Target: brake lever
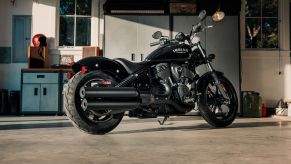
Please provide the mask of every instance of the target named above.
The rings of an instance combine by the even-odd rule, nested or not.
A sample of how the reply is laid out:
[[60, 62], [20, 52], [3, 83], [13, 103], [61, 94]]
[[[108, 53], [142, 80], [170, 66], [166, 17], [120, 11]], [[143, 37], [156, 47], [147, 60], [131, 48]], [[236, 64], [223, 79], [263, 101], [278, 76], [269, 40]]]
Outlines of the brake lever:
[[215, 26], [212, 25], [207, 26], [203, 27], [201, 31], [204, 31], [209, 28], [213, 28]]
[[160, 41], [155, 41], [157, 42], [150, 43], [151, 48], [153, 46], [155, 46], [160, 44]]

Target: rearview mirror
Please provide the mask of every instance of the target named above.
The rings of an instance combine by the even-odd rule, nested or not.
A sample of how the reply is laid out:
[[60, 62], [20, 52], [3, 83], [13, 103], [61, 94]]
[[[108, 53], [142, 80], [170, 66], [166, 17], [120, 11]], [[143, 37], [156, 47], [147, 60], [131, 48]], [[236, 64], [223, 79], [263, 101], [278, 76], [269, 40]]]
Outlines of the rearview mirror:
[[226, 14], [222, 11], [219, 11], [219, 10], [215, 12], [212, 17], [213, 21], [218, 22], [224, 19], [225, 15]]
[[175, 36], [175, 38], [176, 40], [182, 42], [183, 40], [184, 42], [186, 37], [184, 33], [180, 32]]
[[162, 32], [161, 31], [157, 31], [151, 36], [155, 39], [160, 39], [162, 36]]
[[201, 20], [199, 21], [203, 21], [206, 17], [206, 10], [202, 10], [202, 12], [201, 10], [198, 16], [198, 18]]

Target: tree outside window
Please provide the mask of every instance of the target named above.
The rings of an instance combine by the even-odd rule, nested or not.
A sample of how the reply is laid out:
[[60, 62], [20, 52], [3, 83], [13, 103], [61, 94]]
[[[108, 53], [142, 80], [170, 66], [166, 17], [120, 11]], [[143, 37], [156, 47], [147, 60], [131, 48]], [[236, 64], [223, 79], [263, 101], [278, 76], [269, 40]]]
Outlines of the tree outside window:
[[60, 0], [60, 4], [59, 13], [60, 17], [59, 32], [59, 46], [90, 46], [91, 42], [91, 22], [92, 0]]
[[278, 0], [245, 0], [245, 17], [246, 31], [245, 42], [246, 48], [278, 48]]

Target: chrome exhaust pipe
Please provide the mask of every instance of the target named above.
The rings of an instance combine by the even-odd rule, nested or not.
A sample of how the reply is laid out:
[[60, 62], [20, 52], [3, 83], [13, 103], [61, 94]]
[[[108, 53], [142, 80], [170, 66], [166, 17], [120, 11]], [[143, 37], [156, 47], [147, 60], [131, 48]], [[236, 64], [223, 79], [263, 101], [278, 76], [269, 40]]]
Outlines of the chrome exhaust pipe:
[[135, 88], [131, 87], [86, 87], [85, 89], [85, 93], [84, 97], [87, 98], [137, 98], [139, 97], [139, 93]]
[[108, 102], [100, 101], [88, 101], [87, 106], [87, 110], [97, 110], [95, 111], [102, 110], [110, 110], [114, 111], [117, 110], [125, 111], [134, 109], [139, 108], [137, 107], [141, 104], [137, 101], [129, 101], [123, 100], [125, 101], [106, 101]]

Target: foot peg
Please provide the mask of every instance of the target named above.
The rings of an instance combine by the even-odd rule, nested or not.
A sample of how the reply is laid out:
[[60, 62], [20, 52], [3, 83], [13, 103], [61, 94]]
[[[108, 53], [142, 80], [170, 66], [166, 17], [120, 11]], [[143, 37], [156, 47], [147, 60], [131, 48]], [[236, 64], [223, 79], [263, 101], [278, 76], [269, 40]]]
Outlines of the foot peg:
[[158, 121], [160, 125], [164, 125], [164, 124], [167, 120], [169, 117], [170, 116], [165, 116], [163, 120], [162, 121], [158, 120]]

